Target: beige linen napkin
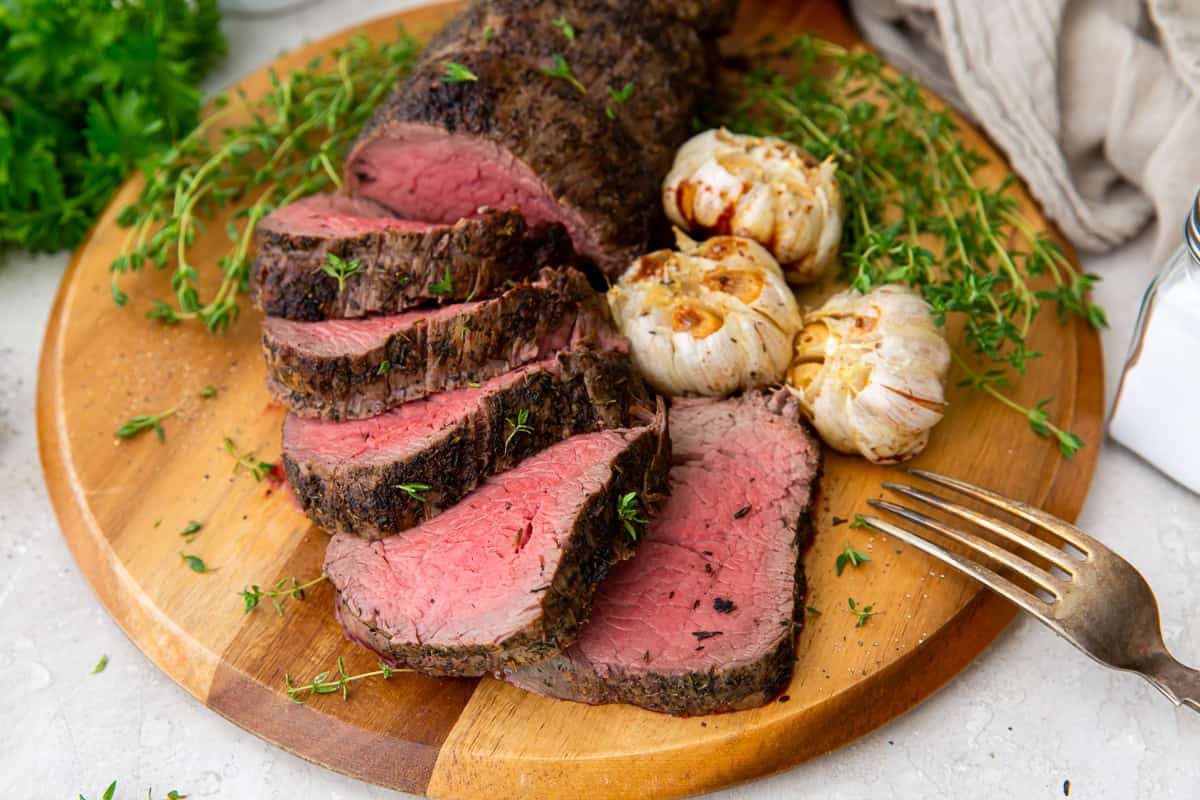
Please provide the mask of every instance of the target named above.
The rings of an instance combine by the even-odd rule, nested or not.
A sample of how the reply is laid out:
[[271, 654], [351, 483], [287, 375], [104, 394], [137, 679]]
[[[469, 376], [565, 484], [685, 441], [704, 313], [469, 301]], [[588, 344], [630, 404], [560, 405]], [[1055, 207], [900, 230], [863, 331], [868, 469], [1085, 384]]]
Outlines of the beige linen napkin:
[[1200, 184], [1200, 0], [850, 0], [854, 16], [870, 42], [898, 68], [916, 75], [983, 126], [1004, 152], [1045, 209], [1077, 247], [1100, 252], [1124, 242], [1155, 217], [1159, 223], [1156, 256], [1162, 257], [1181, 242], [1183, 221]]

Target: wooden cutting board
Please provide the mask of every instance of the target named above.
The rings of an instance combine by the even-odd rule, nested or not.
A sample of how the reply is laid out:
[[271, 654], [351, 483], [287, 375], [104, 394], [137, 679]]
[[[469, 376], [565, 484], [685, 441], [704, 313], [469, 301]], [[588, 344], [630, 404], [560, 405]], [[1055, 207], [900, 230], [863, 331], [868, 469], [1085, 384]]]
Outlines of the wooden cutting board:
[[[108, 266], [124, 235], [114, 211], [136, 191], [127, 185], [76, 254], [59, 290], [46, 335], [40, 370], [38, 424], [44, 472], [61, 527], [82, 571], [119, 625], [159, 667], [209, 707], [250, 731], [308, 759], [370, 782], [440, 798], [570, 798], [671, 797], [710, 790], [778, 771], [836, 748], [898, 716], [944, 684], [987, 646], [1015, 615], [1012, 607], [915, 551], [879, 535], [834, 524], [834, 517], [852, 518], [892, 472], [854, 459], [829, 454], [818, 509], [817, 540], [806, 558], [811, 604], [824, 613], [809, 617], [800, 638], [794, 678], [785, 698], [761, 709], [704, 718], [677, 719], [625, 706], [590, 707], [532, 696], [493, 679], [430, 679], [409, 675], [357, 684], [347, 703], [334, 694], [296, 706], [283, 693], [284, 672], [305, 679], [332, 667], [340, 654], [352, 673], [373, 669], [374, 658], [344, 640], [331, 612], [332, 589], [322, 584], [278, 617], [267, 604], [246, 615], [238, 592], [248, 584], [319, 575], [326, 535], [312, 526], [279, 489], [238, 472], [221, 444], [225, 436], [269, 461], [279, 456], [282, 411], [268, 400], [258, 346], [259, 315], [247, 312], [228, 336], [213, 336], [193, 327], [164, 328], [141, 316], [151, 298], [169, 294], [168, 275], [151, 271], [126, 282], [131, 302], [121, 311], [110, 301]], [[1032, 348], [1044, 353], [1015, 389], [1025, 404], [1052, 394], [1054, 419], [1090, 444], [1071, 461], [1029, 431], [1024, 419], [975, 393], [951, 388], [949, 414], [916, 464], [983, 484], [1074, 519], [1084, 500], [1102, 437], [1102, 363], [1097, 333], [1080, 324], [1059, 325], [1049, 309], [1032, 333]], [[766, 33], [814, 33], [850, 45], [860, 40], [834, 3], [745, 1], [729, 51]], [[389, 37], [398, 18], [417, 36], [428, 37], [458, 6], [425, 7], [329, 37], [273, 62], [280, 72], [299, 65], [361, 31], [376, 39]], [[164, 444], [151, 435], [119, 443], [111, 432], [132, 414], [158, 412], [179, 404], [182, 413], [167, 421]], [[836, 577], [833, 560], [847, 538], [873, 558], [869, 564]], [[985, 180], [998, 183], [1010, 171], [981, 135], [968, 131], [967, 138], [994, 158]], [[860, 629], [846, 609], [847, 597], [873, 604], [880, 613]], [[226, 243], [220, 221], [197, 244], [197, 254], [215, 256]], [[180, 559], [180, 550], [200, 555], [215, 572], [196, 575]], [[205, 523], [195, 542], [184, 546], [178, 532], [192, 519]], [[265, 67], [242, 83], [252, 97], [267, 86]], [[221, 391], [215, 399], [200, 399], [196, 392], [209, 383]]]

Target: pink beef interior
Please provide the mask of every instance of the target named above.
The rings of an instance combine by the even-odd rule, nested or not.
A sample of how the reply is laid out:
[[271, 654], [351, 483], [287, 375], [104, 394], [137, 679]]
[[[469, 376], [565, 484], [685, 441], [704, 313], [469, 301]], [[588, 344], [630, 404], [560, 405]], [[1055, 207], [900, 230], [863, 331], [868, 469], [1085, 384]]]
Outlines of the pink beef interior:
[[470, 312], [479, 302], [443, 306], [437, 309], [411, 311], [404, 314], [356, 319], [303, 322], [268, 316], [263, 323], [264, 329], [269, 335], [294, 347], [318, 355], [331, 357], [356, 355], [381, 345], [393, 334], [421, 321]]
[[515, 382], [522, 380], [527, 372], [537, 369], [553, 369], [556, 362], [548, 361], [537, 365], [521, 368], [484, 382], [479, 388], [469, 388], [441, 393], [432, 398], [412, 401], [381, 415], [367, 419], [338, 422], [289, 414], [283, 428], [283, 448], [296, 461], [336, 464], [352, 462], [360, 465], [389, 464], [427, 448], [429, 439], [447, 425], [458, 422], [485, 404], [490, 395]]
[[336, 238], [348, 237], [382, 230], [419, 231], [427, 230], [434, 226], [427, 222], [417, 222], [397, 218], [386, 208], [370, 200], [337, 194], [318, 194], [303, 198], [276, 210], [262, 222], [268, 228], [278, 228], [296, 236], [306, 236]]
[[527, 459], [511, 471], [489, 479], [457, 506], [405, 533], [374, 542], [342, 534], [334, 536], [328, 547], [325, 570], [344, 596], [356, 606], [357, 616], [370, 624], [393, 633], [397, 641], [443, 646], [497, 642], [534, 621], [541, 612], [542, 587], [551, 582], [560, 560], [564, 543], [558, 538], [571, 529], [582, 498], [596, 491], [611, 475], [610, 463], [626, 446], [622, 431], [606, 431], [571, 438]]
[[[806, 486], [797, 486], [791, 476], [812, 475], [813, 445], [799, 427], [760, 407], [727, 403], [676, 401], [671, 410], [671, 431], [675, 464], [671, 471], [672, 495], [650, 526], [635, 558], [619, 565], [599, 589], [588, 625], [583, 630], [573, 652], [602, 673], [608, 664], [627, 672], [707, 671], [756, 661], [779, 637], [792, 634], [780, 621], [791, 620], [797, 552], [793, 546], [797, 513], [807, 501]], [[735, 604], [731, 612], [721, 614], [713, 605], [717, 598]], [[740, 517], [734, 516], [747, 505], [751, 510]], [[698, 632], [721, 632], [702, 639]]]
[[519, 207], [529, 224], [559, 221], [566, 227], [577, 249], [594, 258], [602, 253], [579, 215], [560, 205], [552, 192], [521, 159], [491, 143], [415, 122], [390, 126], [387, 137], [379, 137], [363, 148], [348, 171], [353, 192], [387, 206], [402, 217], [446, 224], [477, 214], [480, 207], [505, 208]]

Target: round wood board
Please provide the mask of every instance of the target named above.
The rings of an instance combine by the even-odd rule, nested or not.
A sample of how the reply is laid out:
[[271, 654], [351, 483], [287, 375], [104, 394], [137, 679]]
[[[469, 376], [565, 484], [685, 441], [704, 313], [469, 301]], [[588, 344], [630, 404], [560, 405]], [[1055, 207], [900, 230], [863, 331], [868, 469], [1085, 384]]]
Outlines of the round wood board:
[[[123, 238], [115, 212], [137, 189], [126, 186], [76, 254], [57, 295], [42, 354], [38, 403], [41, 454], [50, 496], [79, 566], [117, 622], [158, 666], [203, 702], [241, 726], [301, 756], [366, 781], [439, 798], [675, 797], [714, 789], [778, 771], [836, 748], [898, 716], [937, 689], [979, 654], [1015, 616], [1013, 606], [886, 536], [833, 524], [862, 510], [891, 470], [833, 454], [827, 456], [814, 544], [806, 557], [810, 604], [824, 613], [806, 619], [788, 699], [758, 710], [681, 720], [625, 706], [591, 707], [537, 697], [490, 678], [437, 680], [407, 674], [357, 685], [348, 702], [326, 695], [296, 706], [283, 693], [284, 672], [304, 679], [331, 667], [342, 654], [351, 673], [374, 668], [371, 654], [344, 641], [331, 612], [332, 590], [324, 583], [277, 617], [268, 604], [247, 615], [237, 594], [247, 584], [318, 575], [327, 535], [310, 525], [282, 491], [232, 468], [222, 437], [270, 461], [278, 455], [282, 415], [264, 390], [257, 312], [248, 311], [227, 336], [213, 336], [193, 327], [164, 328], [140, 314], [152, 298], [169, 294], [168, 275], [151, 271], [128, 279], [129, 306], [119, 311], [110, 300], [108, 266]], [[1071, 461], [1030, 432], [1023, 418], [966, 389], [950, 389], [950, 411], [917, 465], [981, 483], [1073, 520], [1084, 501], [1102, 437], [1102, 365], [1098, 335], [1082, 324], [1059, 325], [1049, 309], [1032, 333], [1032, 348], [1044, 353], [1014, 389], [1025, 404], [1053, 394], [1053, 419], [1090, 443]], [[850, 45], [860, 39], [833, 3], [744, 1], [738, 28], [725, 44], [727, 52], [766, 33], [813, 33]], [[358, 32], [386, 39], [398, 20], [425, 39], [458, 7], [451, 4], [418, 9], [329, 37], [275, 61], [279, 71], [298, 66]], [[111, 432], [130, 416], [177, 406], [182, 412], [167, 421], [164, 444], [151, 435], [120, 443]], [[873, 560], [837, 578], [833, 560], [847, 538]], [[220, 221], [197, 243], [197, 262], [211, 264], [226, 242]], [[993, 157], [984, 180], [998, 183], [1010, 170], [982, 136], [967, 129], [968, 139]], [[850, 596], [881, 612], [860, 629], [845, 609]], [[180, 550], [200, 555], [215, 572], [196, 575], [180, 559]], [[191, 519], [205, 523], [202, 533], [186, 547], [178, 533]], [[268, 85], [264, 68], [242, 83], [252, 97]], [[209, 383], [221, 392], [214, 400], [196, 396]], [[1022, 204], [1042, 221], [1023, 192]]]

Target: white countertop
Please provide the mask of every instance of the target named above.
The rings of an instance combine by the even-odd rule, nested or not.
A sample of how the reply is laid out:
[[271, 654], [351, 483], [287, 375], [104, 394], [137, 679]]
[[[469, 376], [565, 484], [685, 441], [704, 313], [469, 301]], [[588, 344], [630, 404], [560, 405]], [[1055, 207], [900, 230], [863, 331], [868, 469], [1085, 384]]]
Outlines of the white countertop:
[[[150, 786], [159, 800], [172, 788], [198, 799], [260, 800], [404, 797], [313, 766], [237, 728], [196, 701], [146, 660], [110, 619], [72, 561], [46, 497], [39, 465], [34, 417], [37, 360], [49, 307], [68, 257], [10, 253], [0, 265], [0, 566], [0, 657], [8, 699], [0, 728], [0, 787], [10, 799], [97, 798], [112, 779], [120, 781], [116, 798], [142, 798]], [[769, 779], [710, 795], [725, 800], [814, 797], [871, 798], [1061, 797], [1069, 779], [1072, 798], [1197, 798], [1200, 792], [1200, 714], [1173, 706], [1139, 678], [1100, 668], [1032, 620], [1021, 617], [984, 655], [939, 693], [910, 713], [846, 748]], [[1080, 525], [1128, 557], [1148, 577], [1161, 603], [1167, 643], [1180, 659], [1200, 666], [1200, 501], [1113, 442], [1089, 442], [1104, 449]], [[327, 0], [279, 20], [227, 19], [230, 55], [209, 85], [221, 86], [303, 40], [413, 3]], [[1115, 254], [1085, 259], [1085, 267], [1104, 276], [1095, 298], [1108, 310], [1112, 327], [1103, 334], [1110, 401], [1144, 285], [1155, 272], [1145, 238]], [[110, 658], [103, 674], [89, 674], [102, 653]]]

